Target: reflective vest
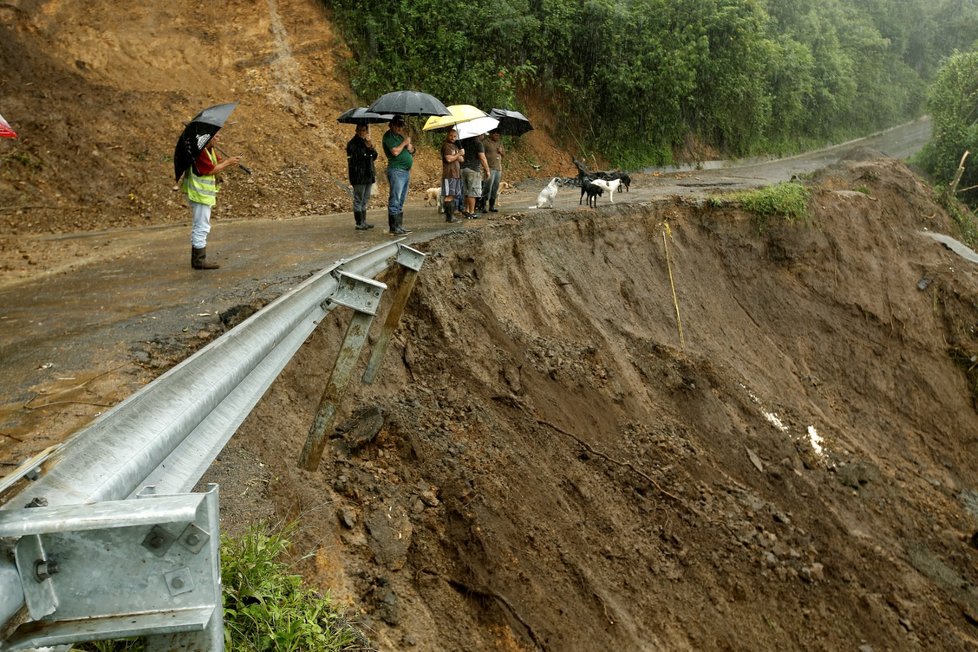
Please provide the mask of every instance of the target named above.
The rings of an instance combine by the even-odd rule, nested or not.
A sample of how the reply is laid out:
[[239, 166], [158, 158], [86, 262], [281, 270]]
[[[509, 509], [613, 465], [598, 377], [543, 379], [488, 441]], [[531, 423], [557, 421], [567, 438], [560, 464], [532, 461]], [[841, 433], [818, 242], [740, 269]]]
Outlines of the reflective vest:
[[[183, 189], [186, 193], [190, 201], [210, 206], [215, 205], [218, 188], [215, 175], [206, 175], [202, 176], [195, 174], [193, 165], [191, 166], [183, 182]], [[216, 153], [211, 149], [204, 149], [212, 164], [216, 165], [218, 161]]]

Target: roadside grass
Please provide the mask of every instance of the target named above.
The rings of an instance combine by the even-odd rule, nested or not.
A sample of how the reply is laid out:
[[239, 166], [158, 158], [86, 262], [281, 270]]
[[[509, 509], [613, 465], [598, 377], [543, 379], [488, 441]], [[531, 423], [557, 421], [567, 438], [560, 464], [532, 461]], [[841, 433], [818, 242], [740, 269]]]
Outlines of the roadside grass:
[[[334, 652], [371, 652], [375, 650], [367, 638], [328, 597], [304, 586], [302, 578], [289, 572], [290, 568], [285, 558], [291, 546], [290, 538], [295, 530], [294, 524], [276, 532], [265, 523], [250, 527], [240, 538], [222, 537], [221, 568], [223, 587], [225, 649], [229, 652], [301, 651]], [[138, 639], [87, 643], [73, 648], [92, 652], [143, 652], [145, 645]]]
[[759, 231], [763, 231], [769, 226], [771, 219], [780, 218], [788, 223], [803, 222], [809, 220], [808, 203], [810, 192], [803, 184], [795, 182], [783, 182], [755, 190], [716, 195], [710, 198], [710, 206], [719, 207], [736, 206], [755, 215]]

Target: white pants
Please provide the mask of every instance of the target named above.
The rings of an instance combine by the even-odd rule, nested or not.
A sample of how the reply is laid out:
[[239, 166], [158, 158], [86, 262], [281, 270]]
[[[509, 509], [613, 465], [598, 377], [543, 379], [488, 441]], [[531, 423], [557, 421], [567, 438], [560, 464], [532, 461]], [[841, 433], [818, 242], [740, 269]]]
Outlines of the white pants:
[[193, 217], [191, 236], [192, 248], [201, 249], [206, 247], [207, 237], [210, 231], [210, 224], [211, 206], [191, 201], [190, 204]]

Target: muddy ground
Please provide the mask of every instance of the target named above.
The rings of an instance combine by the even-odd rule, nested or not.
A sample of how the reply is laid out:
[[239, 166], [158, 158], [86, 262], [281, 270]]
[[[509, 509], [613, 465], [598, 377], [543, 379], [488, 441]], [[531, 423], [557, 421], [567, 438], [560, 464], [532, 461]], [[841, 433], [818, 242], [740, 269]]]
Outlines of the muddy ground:
[[305, 574], [361, 610], [380, 649], [473, 650], [823, 649], [832, 650], [976, 649], [977, 640], [978, 417], [968, 373], [978, 347], [974, 330], [978, 280], [974, 267], [920, 233], [954, 229], [925, 186], [899, 161], [859, 157], [816, 174], [809, 221], [788, 224], [680, 198], [594, 212], [540, 214], [508, 226], [446, 236], [423, 245], [429, 254], [398, 337], [376, 384], [357, 387], [317, 473], [298, 471], [292, 459], [301, 447], [348, 316], [333, 313], [252, 414], [212, 472], [214, 480], [245, 470], [247, 490], [221, 495], [225, 515], [248, 514], [278, 521], [301, 520]]
[[[223, 524], [230, 533], [255, 520], [301, 521], [296, 567], [362, 617], [377, 647], [386, 650], [554, 650], [746, 649], [971, 650], [978, 648], [976, 415], [973, 396], [978, 284], [972, 265], [919, 233], [956, 231], [923, 183], [898, 161], [864, 154], [813, 175], [810, 220], [788, 225], [709, 204], [710, 180], [695, 194], [668, 194], [591, 210], [521, 211], [420, 244], [429, 256], [378, 382], [352, 391], [322, 466], [313, 474], [294, 467], [348, 315], [335, 311], [252, 414], [206, 478], [222, 482]], [[352, 130], [335, 124], [335, 115], [364, 101], [351, 93], [342, 63], [350, 56], [319, 1], [126, 4], [50, 0], [0, 2], [0, 110], [22, 137], [0, 143], [0, 278], [4, 292], [29, 291], [97, 264], [110, 275], [143, 259], [149, 273], [170, 267], [160, 253], [178, 247], [170, 226], [186, 222], [187, 210], [172, 185], [170, 154], [183, 123], [210, 103], [241, 101], [224, 143], [255, 171], [227, 174], [214, 235], [226, 220], [302, 218], [349, 210], [342, 149]], [[94, 317], [56, 326], [123, 374], [76, 374], [36, 366], [26, 370], [54, 374], [39, 393], [28, 376], [0, 431], [5, 452], [34, 450], [70, 423], [84, 422], [225, 329], [214, 315], [283, 288], [300, 273], [288, 268], [270, 285], [194, 285], [183, 332], [152, 324], [157, 295], [123, 306], [99, 303]], [[511, 179], [573, 174], [571, 155], [554, 140], [560, 128], [532, 102], [528, 110], [538, 129], [513, 146]], [[36, 333], [57, 365], [73, 354], [49, 324], [6, 321], [5, 338]], [[413, 178], [414, 197], [438, 177], [434, 148], [424, 149]], [[134, 305], [146, 309], [143, 321], [124, 321], [100, 344], [92, 334]], [[4, 350], [4, 376], [30, 347], [17, 343]], [[228, 251], [227, 271], [246, 278], [247, 272]], [[111, 229], [139, 231], [137, 247]], [[33, 302], [56, 314], [49, 296]], [[70, 306], [81, 312], [88, 302], [80, 294]]]

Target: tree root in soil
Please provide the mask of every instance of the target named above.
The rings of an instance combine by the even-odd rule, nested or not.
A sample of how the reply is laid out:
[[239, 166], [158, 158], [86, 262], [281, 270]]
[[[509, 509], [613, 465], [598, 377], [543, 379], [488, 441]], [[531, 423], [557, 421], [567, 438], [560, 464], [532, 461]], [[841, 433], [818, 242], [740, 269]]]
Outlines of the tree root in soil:
[[702, 515], [694, 508], [677, 496], [667, 491], [655, 480], [647, 474], [638, 469], [631, 463], [617, 460], [595, 449], [589, 444], [576, 435], [563, 429], [555, 424], [540, 418], [536, 416], [537, 423], [552, 429], [574, 440], [590, 454], [594, 455], [619, 466], [626, 468], [641, 477], [654, 487], [659, 493], [673, 500], [694, 512], [698, 515]]

